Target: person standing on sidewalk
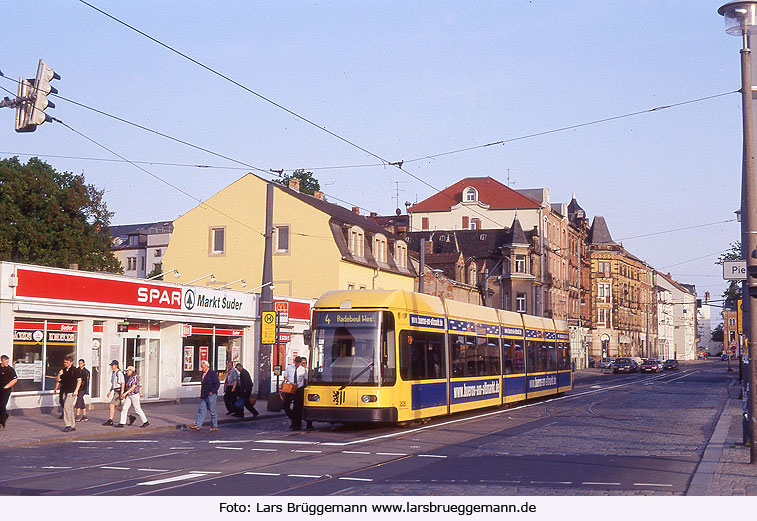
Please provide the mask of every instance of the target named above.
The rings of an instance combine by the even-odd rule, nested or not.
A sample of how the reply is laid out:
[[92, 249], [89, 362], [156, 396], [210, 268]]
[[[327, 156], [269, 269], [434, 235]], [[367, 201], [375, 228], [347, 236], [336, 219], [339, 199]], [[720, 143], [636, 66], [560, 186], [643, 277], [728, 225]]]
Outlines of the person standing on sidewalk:
[[75, 431], [75, 424], [74, 407], [82, 380], [81, 379], [78, 368], [74, 367], [73, 356], [68, 354], [64, 359], [64, 368], [61, 375], [61, 380], [60, 391], [64, 396], [64, 432]]
[[90, 371], [85, 367], [85, 361], [82, 359], [78, 359], [78, 365], [79, 373], [82, 380], [81, 386], [79, 390], [75, 406], [75, 415], [80, 414], [80, 418], [75, 418], [75, 421], [81, 421], [85, 422], [88, 421], [86, 404], [85, 401], [85, 395], [89, 393]]
[[[113, 425], [113, 422], [116, 408], [122, 406], [121, 396], [125, 389], [125, 376], [119, 367], [119, 362], [116, 360], [112, 360], [110, 366], [112, 370], [111, 377], [111, 382], [110, 389], [105, 398], [110, 398], [109, 411], [109, 419], [103, 423], [104, 426]], [[113, 395], [111, 399], [111, 394]]]
[[244, 418], [244, 408], [247, 408], [253, 415], [253, 417], [257, 417], [259, 414], [250, 400], [253, 388], [253, 382], [250, 373], [245, 369], [243, 367], [241, 363], [237, 363], [236, 369], [238, 370], [239, 374], [240, 395], [244, 400], [242, 408], [238, 412], [236, 416]]
[[9, 416], [7, 412], [7, 406], [13, 386], [17, 383], [18, 379], [14, 368], [9, 365], [9, 357], [3, 354], [0, 358], [0, 430], [4, 430]]
[[139, 416], [142, 422], [141, 429], [150, 425], [141, 407], [141, 398], [139, 381], [134, 366], [128, 366], [126, 370], [126, 380], [125, 389], [121, 396], [123, 403], [120, 422], [113, 426], [117, 428], [123, 428], [126, 422], [128, 416], [129, 422], [131, 426], [137, 418], [133, 415], [128, 415], [129, 409], [133, 406], [135, 414]]
[[233, 363], [229, 361], [226, 365], [227, 368], [224, 386], [224, 401], [227, 411], [226, 415], [237, 414], [238, 412], [234, 406], [234, 402], [236, 401], [239, 394], [238, 384], [239, 382], [239, 374], [236, 368], [234, 368]]
[[293, 412], [292, 406], [296, 393], [296, 374], [303, 358], [297, 355], [294, 359], [294, 363], [286, 367], [284, 375], [284, 382], [287, 383], [292, 384], [295, 388], [293, 392], [282, 392], [283, 406], [284, 413], [290, 418], [291, 424], [290, 428], [294, 430], [295, 424], [295, 420]]
[[[56, 382], [55, 387], [52, 394], [58, 393], [61, 383], [61, 376], [63, 372], [63, 369], [60, 369], [56, 376]], [[59, 397], [59, 403], [61, 410], [59, 417], [59, 419], [63, 419], [64, 415], [63, 413], [64, 405], [64, 394], [60, 392]]]
[[[307, 377], [307, 371], [303, 365], [304, 358], [298, 357], [300, 359], [295, 371], [294, 382], [297, 387], [294, 395], [293, 402], [292, 416], [290, 417], [292, 424], [290, 428], [296, 431], [302, 429], [302, 417], [304, 402], [304, 394]], [[308, 422], [308, 426], [312, 426], [312, 422]]]
[[217, 431], [218, 427], [216, 411], [217, 393], [220, 386], [220, 382], [215, 371], [210, 369], [208, 361], [202, 360], [200, 364], [203, 373], [201, 383], [201, 399], [195, 423], [189, 426], [190, 429], [199, 431], [205, 419], [207, 412], [210, 411], [211, 421], [210, 431]]

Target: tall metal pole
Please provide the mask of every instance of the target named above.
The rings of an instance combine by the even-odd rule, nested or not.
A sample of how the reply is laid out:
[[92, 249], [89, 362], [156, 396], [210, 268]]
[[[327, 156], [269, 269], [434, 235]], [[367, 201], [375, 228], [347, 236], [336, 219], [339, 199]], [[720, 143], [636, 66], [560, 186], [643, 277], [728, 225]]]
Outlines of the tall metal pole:
[[743, 143], [741, 232], [742, 236], [742, 256], [746, 258], [748, 275], [747, 280], [749, 298], [743, 300], [744, 314], [744, 324], [748, 327], [749, 379], [748, 430], [750, 446], [750, 464], [757, 464], [757, 447], [755, 443], [757, 431], [757, 418], [755, 414], [757, 371], [757, 323], [757, 308], [751, 301], [753, 295], [757, 296], [757, 275], [757, 248], [757, 178], [755, 174], [754, 139], [754, 123], [751, 78], [751, 61], [750, 38], [746, 30], [743, 33], [743, 47], [741, 51], [741, 79]]
[[[273, 210], [274, 188], [273, 183], [269, 182], [267, 186], [266, 199], [266, 212], [265, 237], [262, 282], [260, 301], [261, 311], [273, 311], [273, 291], [272, 287], [273, 279], [272, 257], [273, 245]], [[258, 391], [261, 398], [266, 398], [270, 395], [271, 383], [271, 345], [261, 343], [258, 353], [259, 384]]]

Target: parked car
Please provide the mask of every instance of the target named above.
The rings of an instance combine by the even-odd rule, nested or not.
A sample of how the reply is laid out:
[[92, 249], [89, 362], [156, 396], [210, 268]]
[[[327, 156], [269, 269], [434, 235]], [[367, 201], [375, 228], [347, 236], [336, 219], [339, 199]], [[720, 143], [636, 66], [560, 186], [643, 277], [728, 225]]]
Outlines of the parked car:
[[640, 372], [655, 372], [655, 373], [663, 371], [663, 364], [655, 359], [644, 359], [640, 367]]
[[606, 358], [602, 358], [598, 363], [597, 361], [596, 367], [602, 369], [607, 369], [611, 367], [614, 360], [613, 358], [605, 357]]
[[622, 372], [627, 373], [639, 372], [639, 366], [636, 361], [631, 358], [616, 358], [612, 364], [613, 373], [617, 374]]
[[595, 361], [594, 357], [590, 356], [588, 358], [588, 367], [591, 368], [595, 368]]
[[679, 370], [680, 368], [678, 361], [673, 359], [669, 359], [664, 362], [663, 366], [664, 370]]

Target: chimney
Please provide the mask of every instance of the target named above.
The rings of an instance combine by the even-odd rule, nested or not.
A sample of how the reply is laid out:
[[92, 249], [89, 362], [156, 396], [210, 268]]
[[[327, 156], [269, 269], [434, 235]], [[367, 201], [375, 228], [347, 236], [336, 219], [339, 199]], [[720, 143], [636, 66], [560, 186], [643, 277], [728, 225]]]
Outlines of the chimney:
[[424, 245], [425, 247], [425, 254], [429, 255], [434, 253], [433, 252], [433, 242], [430, 240], [426, 240]]
[[705, 303], [708, 303], [710, 299], [710, 292], [708, 291], [706, 292], [705, 293]]
[[320, 191], [315, 191], [314, 194], [315, 199], [324, 200], [324, 193]]
[[360, 208], [358, 207], [352, 207], [352, 212], [356, 214], [356, 215], [360, 215]]
[[289, 180], [289, 188], [297, 192], [301, 191], [300, 190], [300, 183], [299, 179], [291, 178]]

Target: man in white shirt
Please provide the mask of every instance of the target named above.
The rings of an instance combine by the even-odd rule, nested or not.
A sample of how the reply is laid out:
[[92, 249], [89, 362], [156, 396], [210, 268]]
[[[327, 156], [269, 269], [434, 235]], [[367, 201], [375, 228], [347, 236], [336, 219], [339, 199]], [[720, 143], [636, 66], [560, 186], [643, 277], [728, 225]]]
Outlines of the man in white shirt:
[[[297, 387], [294, 397], [294, 405], [291, 418], [292, 422], [291, 430], [301, 430], [302, 424], [302, 418], [304, 403], [304, 394], [307, 383], [308, 372], [307, 371], [307, 360], [299, 356], [300, 362], [296, 369], [296, 374], [295, 378]], [[308, 430], [312, 428], [312, 421], [308, 420], [307, 425]]]
[[[295, 419], [293, 407], [293, 403], [296, 395], [296, 391], [293, 393], [282, 393], [283, 403], [283, 409], [291, 422], [290, 430], [295, 430]], [[285, 370], [284, 376], [284, 380], [286, 383], [290, 383], [298, 387], [297, 377], [297, 373], [303, 357], [297, 356], [294, 359], [294, 363], [289, 365]], [[300, 421], [296, 423], [299, 425]]]

